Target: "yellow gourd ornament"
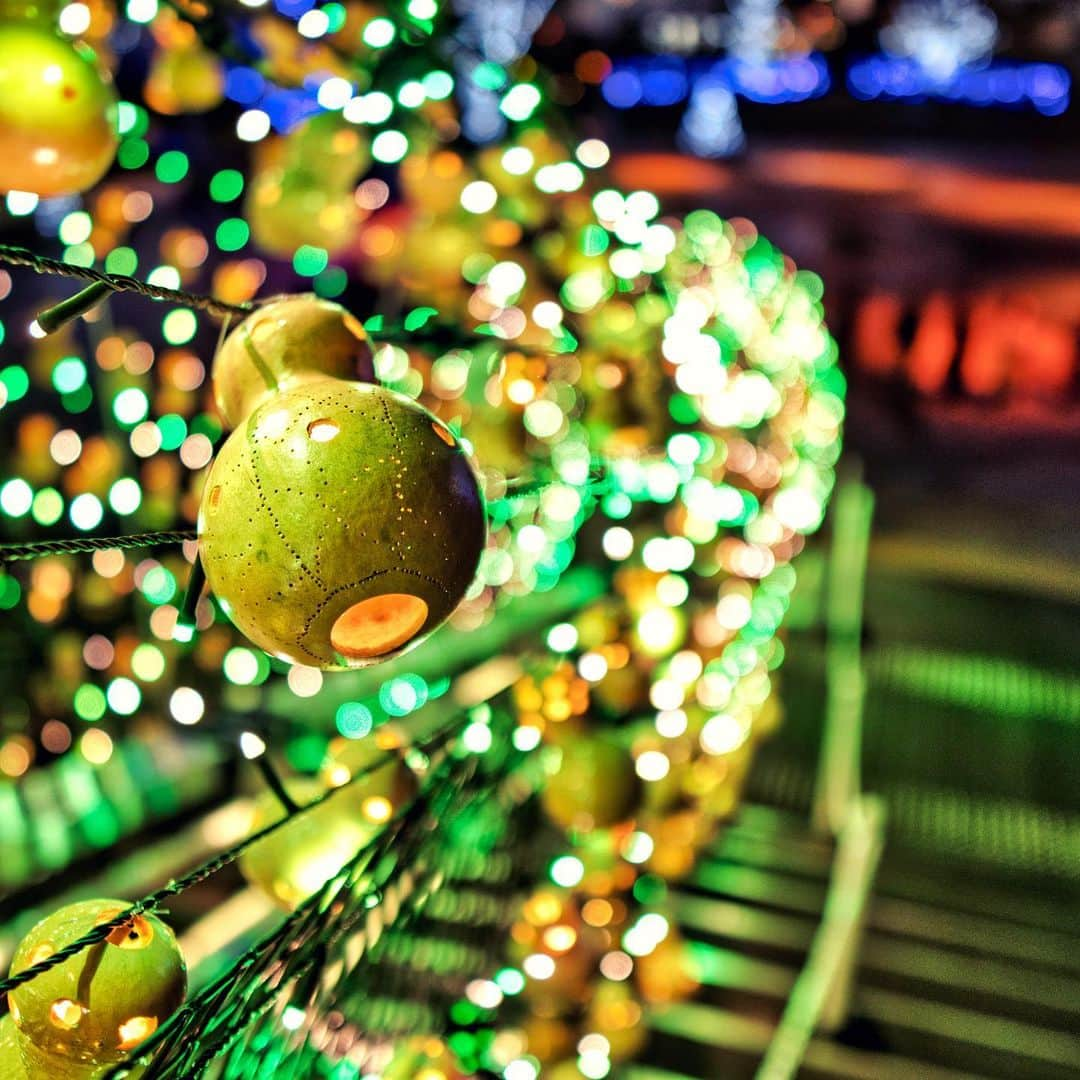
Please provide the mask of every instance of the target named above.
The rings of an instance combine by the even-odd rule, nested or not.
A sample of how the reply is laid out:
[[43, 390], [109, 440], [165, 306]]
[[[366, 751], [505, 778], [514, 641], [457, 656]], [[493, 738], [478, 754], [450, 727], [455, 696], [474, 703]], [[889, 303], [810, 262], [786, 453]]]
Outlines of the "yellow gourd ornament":
[[253, 407], [221, 449], [207, 479], [199, 514], [200, 551], [209, 586], [235, 624], [258, 646], [281, 659], [327, 669], [368, 666], [414, 646], [447, 619], [469, 588], [486, 539], [486, 516], [474, 469], [455, 434], [412, 399], [376, 385], [327, 377], [326, 369], [336, 364], [317, 333], [301, 321], [287, 322], [259, 340], [259, 328], [239, 327], [240, 344], [225, 343], [215, 384], [230, 419], [237, 423], [244, 407]]
[[308, 119], [287, 136], [269, 143], [259, 153], [259, 163], [246, 197], [245, 214], [251, 224], [253, 239], [267, 252], [287, 258], [302, 245], [318, 246], [333, 254], [349, 245], [362, 216], [353, 194], [356, 181], [370, 163], [368, 144], [356, 126], [344, 121], [339, 113], [325, 112]]
[[158, 50], [152, 61], [144, 92], [145, 100], [155, 111], [168, 115], [205, 113], [218, 106], [223, 101], [225, 85], [225, 70], [220, 58], [196, 42]]
[[563, 749], [556, 771], [549, 776], [541, 792], [541, 804], [549, 819], [564, 829], [590, 830], [607, 828], [629, 819], [637, 808], [640, 790], [632, 756], [612, 739], [603, 736], [583, 735], [570, 746]]
[[118, 103], [109, 78], [88, 46], [62, 38], [52, 27], [47, 10], [31, 16], [29, 5], [0, 1], [0, 192], [23, 191], [46, 197], [75, 194], [89, 189], [106, 173], [114, 158], [118, 142], [116, 111]]
[[212, 377], [215, 400], [227, 425], [234, 428], [271, 394], [322, 376], [370, 382], [375, 381], [371, 344], [360, 321], [340, 305], [311, 294], [288, 295], [260, 306], [228, 335], [214, 359]]
[[[0, 1074], [11, 1080], [96, 1080], [109, 1067], [123, 1060], [144, 1041], [182, 1004], [186, 990], [186, 968], [173, 932], [153, 915], [143, 914], [114, 929], [104, 941], [83, 950], [9, 992], [10, 1015], [0, 1025]], [[22, 940], [12, 960], [11, 973], [16, 974], [42, 961], [130, 906], [119, 900], [88, 900], [66, 906], [39, 922]]]
[[[313, 895], [355, 857], [373, 834], [372, 828], [339, 803], [337, 796], [299, 815], [247, 849], [237, 862], [244, 877], [282, 907], [291, 910]], [[265, 792], [256, 799], [251, 830], [257, 832], [286, 815], [273, 793]], [[290, 785], [291, 793], [303, 804], [323, 794], [325, 790], [317, 781], [307, 780]]]
[[[400, 756], [379, 750], [373, 739], [356, 741], [340, 739], [331, 744], [322, 776], [330, 786], [348, 786], [255, 843], [240, 856], [239, 867], [246, 879], [288, 910], [293, 909], [318, 891], [376, 837], [382, 827], [409, 803], [417, 791], [416, 778]], [[270, 791], [256, 798], [251, 831], [258, 831], [285, 816], [284, 808]], [[290, 794], [303, 805], [326, 793], [324, 784], [309, 778], [290, 784]], [[350, 783], [354, 774], [366, 772]]]
[[19, 1048], [18, 1034], [10, 1013], [0, 1019], [0, 1076], [8, 1077], [12, 1080], [25, 1080], [25, 1073]]
[[628, 982], [613, 982], [602, 978], [596, 986], [586, 1014], [585, 1026], [588, 1031], [598, 1033], [608, 1040], [609, 1057], [616, 1062], [626, 1061], [638, 1056], [648, 1039], [648, 1030], [643, 1018], [643, 1011]]
[[288, 259], [303, 244], [321, 248], [332, 256], [346, 247], [356, 232], [361, 220], [361, 215], [351, 191], [297, 185], [286, 181], [278, 170], [258, 175], [252, 183], [245, 210], [256, 243], [269, 254]]

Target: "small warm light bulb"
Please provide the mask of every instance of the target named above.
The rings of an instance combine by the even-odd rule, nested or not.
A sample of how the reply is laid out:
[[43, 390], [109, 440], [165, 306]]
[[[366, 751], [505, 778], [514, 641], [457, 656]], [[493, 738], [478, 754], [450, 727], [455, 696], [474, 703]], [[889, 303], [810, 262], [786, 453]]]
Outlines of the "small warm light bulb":
[[545, 947], [554, 952], [565, 952], [572, 948], [578, 938], [576, 932], [572, 927], [565, 925], [557, 925], [548, 928], [544, 931], [543, 940]]
[[383, 823], [389, 820], [393, 812], [393, 807], [391, 802], [383, 796], [371, 796], [364, 800], [361, 807], [362, 814], [369, 821], [375, 823]]
[[346, 766], [338, 764], [334, 766], [327, 775], [328, 783], [333, 787], [340, 787], [347, 783], [351, 778], [351, 772]]
[[239, 741], [240, 748], [245, 758], [252, 760], [264, 754], [266, 750], [266, 744], [263, 739], [253, 732], [247, 731], [241, 734]]

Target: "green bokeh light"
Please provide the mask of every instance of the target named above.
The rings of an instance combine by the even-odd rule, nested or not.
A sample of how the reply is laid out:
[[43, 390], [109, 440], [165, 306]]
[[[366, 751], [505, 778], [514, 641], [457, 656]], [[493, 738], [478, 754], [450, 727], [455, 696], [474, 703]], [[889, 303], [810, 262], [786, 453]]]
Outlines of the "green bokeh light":
[[164, 673], [166, 665], [165, 658], [160, 648], [153, 644], [144, 642], [137, 646], [133, 652], [131, 660], [132, 670], [136, 677], [145, 682], [152, 682], [158, 680]]
[[342, 704], [337, 710], [335, 716], [335, 722], [337, 729], [343, 736], [353, 739], [360, 739], [371, 732], [373, 724], [373, 716], [371, 710], [362, 703], [349, 701]]
[[296, 251], [293, 258], [293, 266], [296, 273], [302, 276], [313, 277], [319, 274], [327, 268], [329, 260], [329, 255], [325, 249], [309, 245], [301, 245]]
[[162, 321], [162, 333], [168, 343], [176, 346], [185, 344], [193, 338], [197, 329], [197, 320], [194, 312], [186, 308], [179, 308], [166, 315]]
[[0, 371], [0, 381], [3, 385], [6, 392], [6, 399], [9, 403], [19, 400], [29, 391], [29, 376], [25, 369], [17, 365], [12, 365]]
[[149, 401], [145, 392], [137, 387], [128, 387], [117, 394], [114, 398], [112, 404], [112, 410], [115, 417], [121, 424], [131, 428], [146, 418], [149, 410]]
[[409, 148], [408, 139], [403, 133], [395, 130], [387, 130], [378, 134], [372, 142], [371, 151], [375, 159], [383, 163], [392, 164], [397, 162], [404, 158]]
[[530, 83], [522, 83], [511, 88], [503, 98], [500, 104], [500, 110], [511, 120], [520, 122], [528, 119], [539, 105], [541, 100], [540, 91]]
[[78, 357], [64, 357], [57, 362], [53, 369], [51, 378], [54, 388], [61, 393], [73, 393], [82, 387], [87, 381], [87, 369], [83, 360]]
[[75, 211], [66, 215], [61, 221], [58, 234], [61, 241], [68, 245], [80, 244], [86, 241], [91, 235], [93, 223], [89, 213], [82, 211]]
[[110, 251], [105, 260], [105, 270], [109, 273], [123, 275], [132, 275], [136, 272], [138, 265], [138, 255], [131, 247], [121, 246]]
[[365, 27], [362, 34], [362, 41], [371, 48], [384, 48], [392, 43], [396, 35], [396, 29], [393, 23], [387, 18], [380, 17], [371, 20]]
[[218, 172], [212, 177], [209, 188], [211, 197], [214, 201], [223, 203], [235, 200], [242, 194], [244, 187], [244, 178], [242, 173], [234, 169], [225, 169]]
[[104, 509], [100, 500], [92, 493], [85, 492], [76, 496], [70, 504], [68, 512], [70, 520], [75, 527], [83, 531], [90, 531], [94, 529], [101, 523], [104, 513]]
[[142, 168], [147, 162], [151, 154], [148, 144], [142, 138], [127, 138], [121, 144], [117, 154], [117, 160], [122, 167], [131, 170]]
[[37, 492], [34, 497], [31, 511], [33, 519], [40, 525], [47, 526], [55, 524], [64, 513], [64, 501], [59, 491], [51, 487], [46, 487]]
[[61, 403], [66, 411], [73, 414], [79, 414], [87, 411], [93, 402], [93, 393], [90, 386], [88, 382], [72, 393], [61, 394]]
[[8, 480], [0, 489], [0, 508], [6, 516], [13, 518], [24, 516], [32, 506], [34, 495], [31, 487], [24, 479], [18, 477]]
[[426, 74], [421, 81], [426, 95], [430, 100], [443, 100], [447, 98], [453, 93], [454, 85], [453, 77], [447, 71], [437, 70]]
[[178, 449], [188, 435], [187, 424], [184, 418], [174, 413], [169, 413], [159, 418], [156, 422], [161, 434], [161, 449], [169, 451]]
[[186, 154], [179, 150], [168, 150], [159, 157], [155, 166], [155, 174], [162, 183], [177, 183], [187, 175], [189, 168], [189, 161]]
[[348, 273], [341, 267], [329, 266], [312, 280], [313, 290], [319, 297], [331, 299], [341, 295], [347, 286], [348, 282]]
[[215, 242], [221, 250], [231, 252], [239, 250], [247, 244], [250, 236], [250, 230], [246, 221], [241, 218], [228, 218], [218, 225], [215, 235]]
[[91, 684], [82, 684], [73, 696], [73, 706], [75, 713], [80, 719], [90, 722], [97, 721], [104, 715], [106, 708], [106, 698], [104, 693], [98, 686]]
[[0, 610], [10, 610], [16, 606], [21, 596], [21, 587], [16, 579], [5, 573], [0, 573]]
[[164, 566], [156, 566], [148, 570], [143, 577], [140, 588], [145, 597], [153, 603], [157, 605], [166, 603], [173, 599], [177, 591], [177, 584], [175, 576]]
[[76, 266], [85, 267], [90, 267], [95, 263], [96, 255], [93, 247], [88, 241], [68, 246], [64, 249], [63, 256], [64, 261]]

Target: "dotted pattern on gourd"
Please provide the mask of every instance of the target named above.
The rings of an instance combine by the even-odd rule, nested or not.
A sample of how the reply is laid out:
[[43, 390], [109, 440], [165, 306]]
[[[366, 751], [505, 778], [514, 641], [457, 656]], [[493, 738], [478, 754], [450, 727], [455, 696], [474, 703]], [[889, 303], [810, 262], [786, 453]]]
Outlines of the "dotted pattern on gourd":
[[442, 621], [468, 586], [483, 542], [482, 527], [462, 545], [462, 516], [483, 515], [470, 466], [453, 436], [410, 400], [378, 386], [326, 379], [277, 394], [257, 409], [225, 443], [209, 477], [202, 539], [211, 589], [228, 600], [235, 623], [259, 645], [288, 640], [304, 660], [321, 665], [343, 663], [329, 646], [329, 625], [348, 606], [378, 592], [403, 591], [419, 594], [430, 608], [419, 637]]

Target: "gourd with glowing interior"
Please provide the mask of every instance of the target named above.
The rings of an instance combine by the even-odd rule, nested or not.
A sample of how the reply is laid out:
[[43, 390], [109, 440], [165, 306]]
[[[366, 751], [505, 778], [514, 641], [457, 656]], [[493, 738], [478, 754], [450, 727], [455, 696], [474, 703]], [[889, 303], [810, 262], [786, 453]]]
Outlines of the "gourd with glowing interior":
[[[0, 1064], [10, 1069], [2, 1075], [24, 1080], [93, 1080], [108, 1066], [123, 1060], [181, 1006], [186, 990], [186, 966], [172, 930], [152, 914], [142, 914], [114, 929], [104, 941], [83, 950], [9, 992], [10, 1027], [0, 1028]], [[16, 949], [10, 972], [15, 975], [53, 955], [97, 926], [114, 918], [129, 906], [125, 901], [102, 899], [78, 902], [60, 909], [33, 927]], [[18, 1069], [9, 1067], [17, 1057]]]
[[[348, 786], [255, 843], [243, 853], [238, 864], [246, 879], [288, 910], [297, 907], [343, 869], [416, 794], [416, 779], [399, 754], [380, 751], [371, 740], [354, 741], [341, 739], [331, 745], [322, 775], [331, 786]], [[284, 817], [284, 811], [276, 797], [266, 791], [256, 799], [251, 831], [257, 831]], [[326, 793], [322, 783], [309, 778], [290, 785], [292, 795], [302, 805]], [[363, 770], [370, 770], [351, 783], [352, 776]]]
[[237, 427], [260, 404], [278, 391], [324, 376], [370, 382], [375, 380], [371, 343], [360, 321], [342, 306], [311, 294], [286, 295], [261, 305], [228, 335], [214, 358], [212, 377], [215, 400], [228, 427]]
[[416, 645], [449, 617], [471, 584], [486, 538], [486, 512], [473, 467], [457, 437], [420, 404], [379, 386], [324, 377], [292, 386], [267, 398], [226, 440], [207, 478], [199, 516], [200, 551], [209, 586], [238, 628], [258, 646], [281, 659], [327, 669], [368, 666]]
[[118, 142], [116, 96], [109, 78], [88, 46], [62, 38], [44, 19], [11, 19], [6, 13], [11, 4], [0, 4], [0, 192], [21, 191], [48, 197], [77, 194], [92, 187], [105, 174], [114, 159]]

